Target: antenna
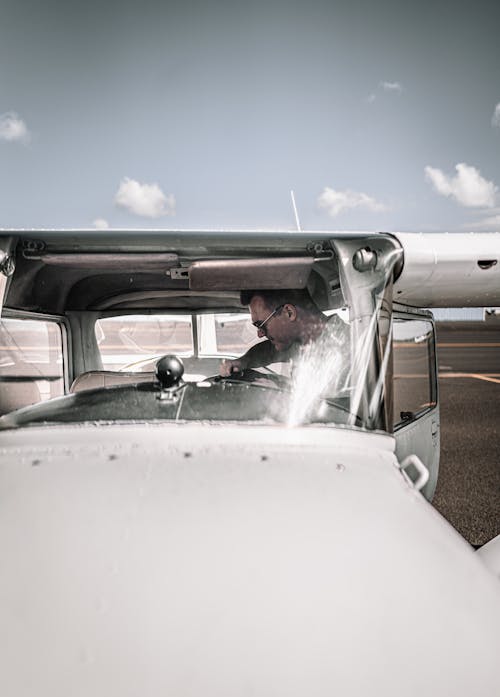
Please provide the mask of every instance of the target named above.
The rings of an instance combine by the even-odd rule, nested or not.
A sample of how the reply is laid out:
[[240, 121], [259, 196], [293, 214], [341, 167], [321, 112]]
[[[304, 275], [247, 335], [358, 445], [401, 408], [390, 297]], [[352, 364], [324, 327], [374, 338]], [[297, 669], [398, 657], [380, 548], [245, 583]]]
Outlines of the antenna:
[[299, 232], [302, 231], [299, 218], [295, 200], [294, 191], [292, 190], [291, 189], [290, 193], [294, 212], [297, 229]]

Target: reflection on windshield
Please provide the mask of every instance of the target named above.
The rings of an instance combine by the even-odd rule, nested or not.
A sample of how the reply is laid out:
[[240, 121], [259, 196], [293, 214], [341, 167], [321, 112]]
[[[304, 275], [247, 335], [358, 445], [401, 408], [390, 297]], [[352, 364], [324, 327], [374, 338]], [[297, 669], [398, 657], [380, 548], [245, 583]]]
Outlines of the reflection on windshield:
[[339, 319], [334, 324], [330, 321], [327, 328], [318, 340], [301, 348], [294, 363], [292, 373], [292, 389], [287, 422], [288, 426], [296, 426], [314, 419], [314, 412], [318, 410], [318, 406], [325, 406], [325, 402], [319, 403], [321, 399], [333, 399], [341, 393], [345, 391], [348, 386], [348, 378], [350, 358], [350, 349], [347, 326]]

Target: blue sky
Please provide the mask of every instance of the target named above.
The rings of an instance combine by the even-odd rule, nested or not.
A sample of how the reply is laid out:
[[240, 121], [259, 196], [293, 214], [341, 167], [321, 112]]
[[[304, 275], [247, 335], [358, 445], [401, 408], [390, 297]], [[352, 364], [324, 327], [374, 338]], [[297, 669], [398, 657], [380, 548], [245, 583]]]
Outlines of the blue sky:
[[181, 2], [80, 2], [0, 0], [0, 227], [253, 228], [291, 229], [295, 223], [289, 192], [293, 188], [303, 229], [344, 229], [444, 231], [500, 230], [500, 5], [492, 0], [469, 3], [352, 0], [348, 2]]

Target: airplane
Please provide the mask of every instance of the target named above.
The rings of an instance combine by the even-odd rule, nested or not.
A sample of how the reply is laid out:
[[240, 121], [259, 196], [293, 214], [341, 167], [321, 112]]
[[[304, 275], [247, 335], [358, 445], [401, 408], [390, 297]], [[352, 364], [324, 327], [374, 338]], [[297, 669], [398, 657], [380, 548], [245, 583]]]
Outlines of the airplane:
[[[1, 671], [4, 694], [30, 696], [244, 695], [443, 696], [495, 695], [500, 681], [500, 535], [476, 552], [431, 505], [439, 471], [440, 423], [433, 307], [491, 307], [500, 305], [500, 233], [418, 233], [227, 231], [31, 230], [0, 233], [0, 298], [3, 302], [0, 365], [0, 541], [3, 569], [0, 575]], [[282, 364], [223, 378], [218, 373], [221, 356], [238, 356], [248, 344], [248, 310], [240, 304], [241, 290], [307, 290], [322, 313], [342, 315], [342, 339], [331, 335], [327, 352], [300, 354], [291, 372]], [[158, 330], [160, 359], [141, 372], [107, 369], [102, 345], [109, 323], [122, 319], [127, 337], [146, 325], [145, 316], [172, 323], [176, 317], [190, 318], [191, 350], [187, 355], [184, 327], [182, 340]], [[127, 362], [136, 343], [142, 369], [144, 353], [135, 338], [122, 344]]]

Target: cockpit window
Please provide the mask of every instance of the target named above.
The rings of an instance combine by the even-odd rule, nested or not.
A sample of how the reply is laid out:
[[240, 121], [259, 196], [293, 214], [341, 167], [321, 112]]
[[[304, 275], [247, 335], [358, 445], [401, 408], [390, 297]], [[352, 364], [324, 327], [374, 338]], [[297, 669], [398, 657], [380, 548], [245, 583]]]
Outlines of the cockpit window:
[[235, 357], [242, 354], [258, 340], [248, 312], [240, 313], [208, 313], [193, 315], [123, 315], [98, 319], [95, 325], [95, 331], [103, 368], [109, 370], [140, 372], [148, 372], [154, 369], [154, 364], [159, 357], [166, 354], [173, 354], [183, 357]]
[[257, 341], [255, 329], [252, 324], [249, 313], [224, 313], [201, 315], [199, 317], [200, 354], [238, 356], [242, 354]]
[[393, 327], [394, 368], [394, 427], [400, 427], [412, 421], [420, 415], [435, 407], [437, 402], [434, 349], [435, 343], [433, 326], [431, 321], [419, 320], [409, 320], [395, 319]]
[[64, 390], [63, 330], [57, 322], [40, 318], [27, 319], [1, 318], [0, 326], [0, 415], [11, 410], [62, 395]]
[[125, 315], [98, 319], [95, 326], [96, 337], [104, 370], [121, 370], [142, 371], [144, 363], [156, 356], [168, 353], [174, 353], [180, 356], [193, 355], [192, 322], [190, 315], [157, 315]]

